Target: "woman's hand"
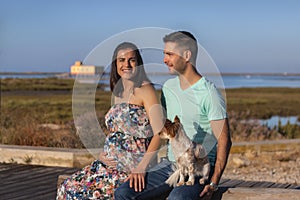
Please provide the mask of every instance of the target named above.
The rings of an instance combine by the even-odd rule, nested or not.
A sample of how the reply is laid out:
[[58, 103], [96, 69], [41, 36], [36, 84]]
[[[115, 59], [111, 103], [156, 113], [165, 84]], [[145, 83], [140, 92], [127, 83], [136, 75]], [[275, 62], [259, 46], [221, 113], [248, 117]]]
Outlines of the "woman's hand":
[[131, 173], [125, 180], [125, 182], [129, 180], [129, 184], [130, 188], [133, 188], [134, 186], [134, 190], [137, 192], [141, 192], [145, 187], [145, 169], [141, 167], [137, 167], [137, 168], [132, 169]]
[[107, 157], [107, 153], [103, 152], [101, 152], [99, 156], [99, 160], [103, 162], [105, 164], [110, 167], [116, 167], [117, 163], [118, 162], [114, 160], [116, 159], [110, 158]]

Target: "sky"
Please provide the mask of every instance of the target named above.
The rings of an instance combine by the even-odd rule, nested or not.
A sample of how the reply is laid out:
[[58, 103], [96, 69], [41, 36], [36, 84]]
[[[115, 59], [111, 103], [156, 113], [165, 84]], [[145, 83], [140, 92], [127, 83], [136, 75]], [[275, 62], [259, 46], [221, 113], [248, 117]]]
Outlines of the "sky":
[[146, 1], [136, 0], [129, 1], [75, 0], [0, 0], [0, 72], [68, 72], [71, 65], [77, 60], [84, 60], [95, 47], [115, 35], [129, 30], [146, 27], [158, 27], [175, 30], [183, 30], [190, 31], [197, 39], [199, 44], [206, 50], [217, 66], [220, 72], [227, 73], [233, 72], [238, 73], [300, 73], [300, 0], [237, 0], [219, 1], [215, 0], [197, 1], [186, 0], [182, 1], [170, 0], [161, 1], [157, 0]]

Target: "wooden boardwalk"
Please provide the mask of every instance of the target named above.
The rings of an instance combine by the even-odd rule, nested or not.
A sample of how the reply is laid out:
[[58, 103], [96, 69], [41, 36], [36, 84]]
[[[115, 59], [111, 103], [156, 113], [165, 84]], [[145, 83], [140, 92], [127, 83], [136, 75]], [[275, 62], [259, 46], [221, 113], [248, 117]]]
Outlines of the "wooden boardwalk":
[[[64, 174], [71, 174], [78, 170], [75, 168], [53, 167], [39, 166], [28, 165], [9, 164], [0, 164], [0, 179], [1, 183], [0, 192], [0, 199], [24, 200], [28, 199], [33, 200], [50, 200], [55, 199], [58, 176]], [[254, 188], [275, 188], [296, 189], [300, 189], [300, 186], [297, 186], [289, 184], [279, 184], [268, 182], [261, 182], [249, 181], [235, 180], [223, 179], [220, 184], [221, 188], [221, 191], [225, 192], [229, 188], [241, 187]]]

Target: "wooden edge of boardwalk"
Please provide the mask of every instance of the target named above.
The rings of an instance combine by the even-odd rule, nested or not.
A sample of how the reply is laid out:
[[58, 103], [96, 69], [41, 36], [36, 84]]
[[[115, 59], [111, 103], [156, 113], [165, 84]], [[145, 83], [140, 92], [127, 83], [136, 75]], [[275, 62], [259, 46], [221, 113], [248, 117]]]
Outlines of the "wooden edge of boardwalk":
[[[219, 190], [215, 192], [212, 199], [215, 200], [240, 200], [251, 199], [268, 200], [273, 199], [271, 200], [294, 199], [300, 199], [300, 186], [289, 184], [280, 184], [271, 182], [251, 181], [236, 180], [226, 179], [221, 179]], [[58, 177], [57, 186], [58, 186], [67, 178], [71, 175], [61, 175]]]
[[[0, 164], [0, 177], [1, 183], [0, 193], [1, 199], [8, 199], [19, 200], [29, 199], [33, 200], [38, 199], [55, 199], [57, 187], [57, 185], [60, 185], [65, 178], [69, 177], [72, 173], [76, 172], [79, 168], [54, 167], [33, 165], [7, 164]], [[214, 200], [223, 199], [251, 199], [252, 197], [256, 199], [275, 199], [279, 196], [285, 195], [283, 199], [297, 199], [300, 195], [300, 186], [288, 184], [281, 184], [266, 182], [258, 182], [238, 180], [222, 179], [220, 183], [220, 190], [214, 194]]]

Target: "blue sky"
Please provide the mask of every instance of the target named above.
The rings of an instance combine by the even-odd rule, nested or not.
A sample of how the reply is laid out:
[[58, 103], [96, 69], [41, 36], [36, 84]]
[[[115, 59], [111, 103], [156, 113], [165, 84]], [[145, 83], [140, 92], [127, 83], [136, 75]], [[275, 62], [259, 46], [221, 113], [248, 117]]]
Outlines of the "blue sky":
[[283, 0], [213, 1], [178, 1], [172, 0], [160, 1], [156, 0], [146, 1], [137, 0], [129, 1], [72, 0], [0, 0], [0, 72], [12, 71], [19, 72], [31, 71], [42, 72], [67, 72], [75, 60], [82, 60], [101, 42], [118, 33], [136, 28], [149, 27], [159, 27], [177, 30], [187, 30], [193, 33], [212, 58], [221, 72], [277, 72], [300, 73], [300, 0]]

